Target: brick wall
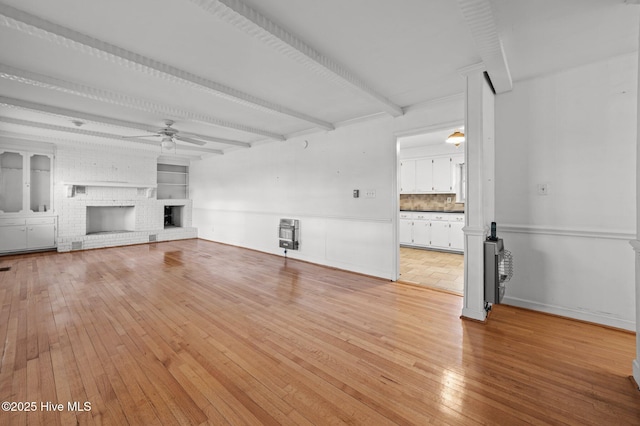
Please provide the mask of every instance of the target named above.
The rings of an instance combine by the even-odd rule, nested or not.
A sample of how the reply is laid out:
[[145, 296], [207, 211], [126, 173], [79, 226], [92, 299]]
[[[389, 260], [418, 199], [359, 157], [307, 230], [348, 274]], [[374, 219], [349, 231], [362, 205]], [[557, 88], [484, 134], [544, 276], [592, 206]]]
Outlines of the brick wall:
[[[155, 186], [157, 178], [157, 155], [151, 152], [128, 150], [127, 155], [107, 149], [79, 149], [60, 146], [57, 151], [55, 166], [54, 206], [58, 219], [58, 251], [70, 251], [72, 247], [93, 248], [142, 243], [149, 242], [150, 236], [158, 241], [197, 237], [197, 230], [191, 227], [191, 218], [192, 204], [191, 200], [156, 200], [155, 191], [150, 192], [142, 188], [149, 186]], [[108, 234], [86, 235], [86, 214], [87, 206], [135, 206], [135, 232]], [[184, 205], [184, 227], [165, 231], [163, 223], [163, 210], [165, 204], [174, 205]], [[140, 184], [140, 188], [134, 187], [109, 187], [86, 185], [86, 193], [68, 196], [66, 182], [112, 182], [116, 185], [121, 184]]]

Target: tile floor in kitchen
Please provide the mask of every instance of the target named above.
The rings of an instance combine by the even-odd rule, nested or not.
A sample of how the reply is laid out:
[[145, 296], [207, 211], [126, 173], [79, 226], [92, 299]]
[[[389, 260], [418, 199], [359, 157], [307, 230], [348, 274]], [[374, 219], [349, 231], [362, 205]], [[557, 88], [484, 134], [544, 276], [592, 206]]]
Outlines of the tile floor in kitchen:
[[464, 282], [464, 255], [460, 254], [410, 248], [404, 247], [400, 247], [400, 276], [399, 281], [428, 286], [454, 293], [462, 295]]

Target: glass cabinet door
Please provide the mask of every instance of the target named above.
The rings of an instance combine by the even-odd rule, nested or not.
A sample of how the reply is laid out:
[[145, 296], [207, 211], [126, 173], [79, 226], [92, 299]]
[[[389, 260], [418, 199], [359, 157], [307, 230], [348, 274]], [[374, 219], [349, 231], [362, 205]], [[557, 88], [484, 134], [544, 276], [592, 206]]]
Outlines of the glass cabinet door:
[[24, 159], [23, 154], [15, 152], [2, 152], [0, 155], [0, 211], [6, 213], [17, 213], [23, 210], [24, 191], [23, 170]]
[[30, 183], [29, 187], [30, 191], [29, 209], [33, 212], [48, 212], [51, 208], [51, 194], [50, 190], [51, 186], [51, 158], [45, 155], [35, 154], [30, 156]]

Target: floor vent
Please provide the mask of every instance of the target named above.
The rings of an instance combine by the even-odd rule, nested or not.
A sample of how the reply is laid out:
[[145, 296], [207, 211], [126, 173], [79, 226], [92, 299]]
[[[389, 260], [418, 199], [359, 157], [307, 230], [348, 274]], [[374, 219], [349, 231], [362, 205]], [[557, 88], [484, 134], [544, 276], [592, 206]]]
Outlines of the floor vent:
[[153, 234], [149, 235], [149, 242], [156, 242], [157, 240], [157, 234]]
[[0, 267], [0, 272], [3, 272], [11, 270], [11, 267]]
[[71, 245], [71, 250], [82, 250], [83, 246], [83, 242], [81, 241], [77, 241], [79, 242], [72, 242]]

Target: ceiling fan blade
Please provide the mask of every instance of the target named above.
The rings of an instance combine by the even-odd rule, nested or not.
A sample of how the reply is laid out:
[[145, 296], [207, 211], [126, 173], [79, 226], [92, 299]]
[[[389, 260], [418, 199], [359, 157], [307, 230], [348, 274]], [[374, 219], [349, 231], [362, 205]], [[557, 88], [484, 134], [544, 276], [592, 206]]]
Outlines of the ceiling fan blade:
[[183, 136], [175, 136], [174, 138], [179, 141], [181, 141], [197, 145], [202, 146], [206, 145], [206, 142], [198, 140]]
[[157, 137], [160, 135], [156, 134], [145, 134], [145, 135], [127, 136], [121, 136], [121, 138], [126, 139], [133, 138], [150, 137]]

